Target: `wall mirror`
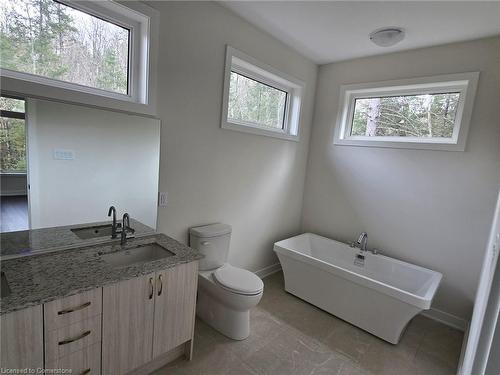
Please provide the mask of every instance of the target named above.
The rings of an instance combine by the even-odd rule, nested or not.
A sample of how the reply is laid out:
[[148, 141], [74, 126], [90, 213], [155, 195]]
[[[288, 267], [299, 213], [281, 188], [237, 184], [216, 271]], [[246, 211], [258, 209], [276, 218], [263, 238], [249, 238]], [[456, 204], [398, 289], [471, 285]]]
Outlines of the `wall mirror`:
[[0, 136], [1, 158], [1, 232], [8, 232], [110, 220], [107, 216], [109, 206], [116, 206], [119, 218], [126, 211], [133, 218], [156, 230], [160, 139], [160, 121], [156, 119], [38, 99], [1, 96]]

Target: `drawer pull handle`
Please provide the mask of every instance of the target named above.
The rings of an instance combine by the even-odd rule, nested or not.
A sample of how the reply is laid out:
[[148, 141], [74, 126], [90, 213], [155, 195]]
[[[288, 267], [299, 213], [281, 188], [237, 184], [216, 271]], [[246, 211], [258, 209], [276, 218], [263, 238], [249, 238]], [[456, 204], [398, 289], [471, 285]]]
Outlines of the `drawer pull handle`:
[[153, 278], [150, 278], [149, 280], [150, 286], [150, 290], [149, 299], [151, 300], [153, 298], [154, 292]]
[[81, 375], [85, 375], [91, 373], [91, 369], [89, 368], [85, 370], [81, 373]]
[[91, 334], [91, 331], [89, 330], [85, 332], [77, 337], [76, 337], [72, 339], [67, 339], [59, 342], [58, 345], [65, 345], [74, 342], [83, 338]]
[[162, 293], [163, 286], [162, 275], [159, 275], [158, 280], [160, 285], [159, 286], [158, 295], [159, 297]]
[[65, 309], [58, 312], [58, 315], [62, 315], [74, 312], [80, 310], [81, 310], [91, 305], [91, 302], [89, 301], [77, 307]]

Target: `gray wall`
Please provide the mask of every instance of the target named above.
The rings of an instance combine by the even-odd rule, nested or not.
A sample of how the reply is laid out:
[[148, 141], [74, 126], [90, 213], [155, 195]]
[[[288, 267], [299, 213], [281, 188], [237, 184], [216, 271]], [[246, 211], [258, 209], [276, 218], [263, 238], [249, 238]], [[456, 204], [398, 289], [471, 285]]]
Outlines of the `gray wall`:
[[[158, 114], [162, 121], [160, 175], [160, 191], [168, 191], [168, 203], [166, 207], [159, 207], [158, 230], [184, 242], [188, 240], [188, 227], [219, 221], [233, 225], [233, 232], [229, 260], [232, 264], [252, 270], [258, 270], [278, 262], [272, 250], [272, 242], [300, 232], [302, 200], [317, 69], [316, 65], [264, 32], [259, 30], [220, 5], [210, 2], [149, 2], [148, 4], [160, 11], [161, 20], [158, 83]], [[286, 73], [306, 82], [302, 113], [300, 143], [228, 130], [220, 128], [223, 79], [226, 43]]]
[[[466, 319], [470, 315], [500, 180], [500, 124], [498, 116], [500, 92], [500, 37], [352, 60], [321, 66], [319, 70], [313, 131], [311, 140], [303, 208], [303, 229], [345, 241], [353, 240], [360, 231], [367, 231], [369, 236], [368, 246], [380, 248], [389, 255], [442, 272], [444, 277], [433, 307]], [[334, 146], [332, 141], [339, 100], [339, 86], [343, 84], [358, 83], [462, 72], [480, 71], [481, 75], [465, 152], [455, 152], [339, 146]]]
[[26, 174], [4, 174], [0, 176], [0, 195], [2, 196], [23, 195], [27, 195], [27, 178]]
[[[32, 229], [109, 220], [107, 212], [109, 206], [114, 205], [121, 216], [126, 210], [131, 217], [152, 227], [156, 226], [159, 153], [159, 139], [160, 125], [158, 120], [149, 118], [42, 100], [29, 99], [27, 104], [28, 126], [28, 141], [31, 223]], [[54, 149], [74, 150], [74, 160], [54, 160]]]

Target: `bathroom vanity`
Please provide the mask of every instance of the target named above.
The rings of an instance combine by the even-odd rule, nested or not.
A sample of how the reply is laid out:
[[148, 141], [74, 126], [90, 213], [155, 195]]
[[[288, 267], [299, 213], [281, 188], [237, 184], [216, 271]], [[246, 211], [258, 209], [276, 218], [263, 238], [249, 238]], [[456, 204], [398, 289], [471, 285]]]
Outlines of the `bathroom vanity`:
[[196, 251], [163, 234], [147, 234], [129, 241], [123, 246], [116, 240], [47, 252], [30, 256], [12, 255], [1, 263], [2, 279], [2, 296], [0, 300], [1, 338], [1, 369], [45, 368], [50, 369], [71, 369], [73, 374], [115, 374], [148, 373], [182, 355], [190, 359], [192, 351], [198, 270], [198, 261], [202, 256]]

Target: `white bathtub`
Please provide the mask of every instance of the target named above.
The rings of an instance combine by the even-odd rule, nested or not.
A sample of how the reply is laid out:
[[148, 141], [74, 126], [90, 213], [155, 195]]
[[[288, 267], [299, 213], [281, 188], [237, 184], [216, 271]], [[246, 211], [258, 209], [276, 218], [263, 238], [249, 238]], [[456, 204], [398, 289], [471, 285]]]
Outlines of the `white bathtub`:
[[433, 298], [442, 278], [440, 273], [378, 254], [366, 253], [364, 266], [358, 266], [354, 264], [355, 257], [360, 251], [346, 244], [310, 233], [306, 233], [274, 244], [274, 250], [278, 256], [283, 270], [286, 291], [393, 344], [397, 344], [405, 328], [412, 318], [423, 310], [429, 309]]

